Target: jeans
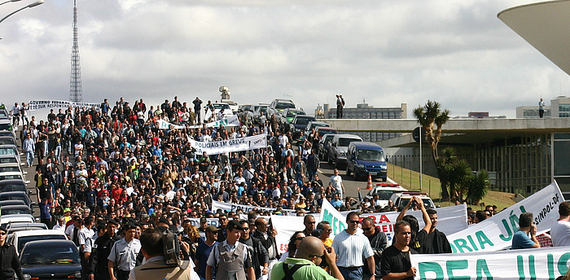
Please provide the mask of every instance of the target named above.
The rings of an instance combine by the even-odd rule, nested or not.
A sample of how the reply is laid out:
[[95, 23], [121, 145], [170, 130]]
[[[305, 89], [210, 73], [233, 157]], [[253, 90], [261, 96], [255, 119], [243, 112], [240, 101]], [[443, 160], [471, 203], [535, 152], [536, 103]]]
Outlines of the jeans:
[[357, 269], [348, 269], [340, 267], [339, 268], [339, 269], [345, 280], [361, 280], [363, 276], [362, 270], [362, 266]]
[[26, 151], [26, 162], [28, 167], [32, 166], [33, 164], [34, 156], [34, 152], [32, 151]]

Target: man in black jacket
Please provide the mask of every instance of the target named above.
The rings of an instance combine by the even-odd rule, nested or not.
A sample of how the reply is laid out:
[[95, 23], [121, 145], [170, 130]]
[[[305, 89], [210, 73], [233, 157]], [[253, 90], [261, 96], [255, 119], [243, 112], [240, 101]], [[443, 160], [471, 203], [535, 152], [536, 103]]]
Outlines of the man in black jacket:
[[259, 279], [263, 275], [267, 275], [269, 272], [269, 260], [268, 253], [264, 246], [261, 244], [260, 240], [256, 238], [251, 236], [250, 233], [255, 228], [251, 225], [245, 220], [241, 220], [240, 223], [243, 228], [243, 233], [239, 241], [247, 245], [250, 251], [252, 258], [255, 274], [255, 279]]
[[269, 231], [268, 222], [265, 218], [257, 218], [255, 221], [256, 230], [252, 236], [259, 239], [262, 244], [268, 252], [269, 263], [268, 267], [270, 271], [274, 264], [278, 262], [280, 255], [276, 243], [275, 236], [278, 232], [274, 229]]
[[118, 223], [112, 219], [108, 221], [106, 234], [97, 238], [94, 243], [90, 257], [91, 259], [91, 274], [89, 278], [91, 280], [95, 279], [102, 280], [106, 280], [110, 279], [108, 268], [108, 257], [115, 242], [121, 238], [117, 236], [116, 237], [115, 232], [118, 227]]
[[0, 226], [0, 254], [1, 266], [0, 279], [13, 280], [13, 276], [15, 273], [18, 279], [24, 279], [19, 259], [14, 246], [5, 243], [7, 231], [5, 227]]
[[[369, 241], [374, 253], [374, 258], [376, 266], [375, 272], [378, 280], [381, 276], [380, 271], [380, 262], [382, 257], [382, 253], [387, 247], [387, 237], [385, 233], [380, 231], [375, 225], [374, 221], [370, 218], [364, 218], [361, 223], [364, 234], [368, 237]], [[367, 262], [365, 262], [363, 273], [363, 279], [367, 279], [370, 278], [370, 271], [368, 267]]]

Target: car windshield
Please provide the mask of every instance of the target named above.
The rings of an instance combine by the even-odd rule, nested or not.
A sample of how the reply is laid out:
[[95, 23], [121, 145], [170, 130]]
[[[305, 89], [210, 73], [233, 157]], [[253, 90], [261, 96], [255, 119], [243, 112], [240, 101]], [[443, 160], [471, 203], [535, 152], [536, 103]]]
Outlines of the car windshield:
[[31, 211], [28, 209], [23, 208], [19, 209], [10, 209], [0, 208], [0, 214], [3, 215], [21, 214], [31, 214]]
[[12, 129], [10, 124], [0, 124], [0, 130], [7, 130], [11, 131]]
[[287, 117], [293, 117], [297, 115], [306, 115], [305, 112], [301, 111], [288, 111], [287, 113]]
[[79, 255], [76, 249], [68, 245], [65, 246], [49, 246], [48, 248], [42, 247], [38, 247], [28, 248], [22, 253], [21, 262], [22, 265], [45, 264], [67, 264], [72, 263], [79, 264]]
[[382, 150], [369, 150], [359, 149], [357, 152], [357, 158], [358, 160], [371, 161], [381, 161], [381, 162], [385, 161], [384, 155]]
[[283, 102], [284, 103], [278, 103], [275, 105], [275, 109], [280, 109], [295, 108], [295, 105], [291, 103], [287, 103]]
[[0, 185], [0, 190], [1, 192], [14, 191], [27, 191], [26, 187], [25, 185], [13, 184], [6, 184], [4, 185]]
[[19, 167], [15, 166], [8, 166], [6, 167], [0, 167], [0, 172], [20, 172], [20, 171]]
[[33, 236], [22, 236], [18, 238], [18, 251], [22, 250], [25, 244], [31, 241], [44, 240], [66, 240], [65, 236], [63, 235], [35, 235]]
[[[422, 198], [422, 200], [426, 209], [429, 208], [435, 208], [433, 203], [430, 199], [426, 197], [427, 198]], [[410, 199], [411, 198], [402, 198], [400, 206], [401, 208], [405, 207], [408, 203]]]
[[15, 143], [14, 139], [6, 137], [2, 138], [0, 138], [0, 144], [15, 144]]
[[17, 159], [13, 157], [8, 157], [4, 158], [0, 158], [0, 163], [17, 163]]
[[353, 138], [340, 138], [338, 142], [338, 146], [350, 146], [348, 145], [352, 142], [360, 142], [361, 140]]
[[401, 192], [402, 191], [390, 190], [375, 189], [369, 194], [372, 196], [377, 195], [379, 196], [379, 200], [389, 200], [393, 193]]
[[14, 174], [12, 175], [0, 175], [0, 181], [4, 180], [15, 179], [22, 179], [21, 175]]
[[297, 118], [296, 124], [302, 125], [306, 125], [311, 121], [314, 119], [307, 117], [303, 117], [301, 118]]
[[18, 154], [15, 148], [0, 148], [0, 155], [7, 155], [5, 154], [14, 155], [18, 155]]

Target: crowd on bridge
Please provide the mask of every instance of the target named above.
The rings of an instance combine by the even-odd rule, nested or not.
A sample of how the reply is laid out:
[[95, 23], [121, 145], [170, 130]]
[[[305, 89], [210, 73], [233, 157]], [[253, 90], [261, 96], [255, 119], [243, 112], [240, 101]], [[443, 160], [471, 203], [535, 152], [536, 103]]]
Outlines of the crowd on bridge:
[[[356, 256], [336, 238], [351, 239], [360, 223], [357, 213], [393, 211], [393, 205], [382, 207], [377, 202], [378, 197], [362, 199], [345, 196], [344, 186], [337, 169], [329, 182], [322, 182], [317, 172], [318, 131], [293, 140], [289, 131], [271, 116], [256, 122], [250, 119], [242, 120], [242, 126], [208, 127], [201, 116], [214, 109], [209, 104], [204, 106], [198, 97], [189, 104], [175, 98], [171, 104], [168, 100], [157, 106], [147, 106], [141, 98], [132, 105], [122, 98], [111, 105], [106, 98], [99, 108], [71, 108], [51, 110], [46, 119], [26, 118], [21, 114], [23, 128], [19, 131], [28, 166], [36, 168], [34, 177], [42, 221], [55, 229], [64, 230], [80, 249], [84, 257], [84, 275], [93, 275], [95, 279], [128, 279], [130, 273], [141, 260], [139, 239], [142, 231], [162, 225], [180, 233], [188, 257], [195, 261], [200, 279], [235, 277], [239, 279], [267, 279], [268, 273], [280, 257], [275, 244], [275, 232], [264, 217], [292, 213], [305, 217], [305, 230], [292, 236], [287, 255], [302, 257], [315, 264], [328, 263], [327, 271], [337, 278], [357, 279], [404, 272], [406, 277], [414, 277], [415, 269], [407, 266], [410, 258], [396, 252], [442, 253], [451, 251], [444, 235], [436, 230], [437, 212], [424, 210], [422, 202], [416, 203], [424, 213], [424, 228], [420, 229], [416, 220], [403, 212], [395, 229], [397, 250], [387, 248], [386, 236], [374, 227], [374, 221], [364, 219], [362, 223], [363, 235], [351, 242], [360, 250]], [[190, 144], [191, 140], [206, 142], [234, 139], [261, 134], [267, 135], [268, 147], [253, 150], [212, 155], [197, 152]], [[325, 223], [316, 224], [310, 213], [318, 213], [325, 198], [340, 211], [353, 211], [347, 217], [347, 236], [338, 234], [334, 241], [329, 239], [330, 226]], [[226, 212], [212, 209], [212, 201], [269, 208], [261, 210]], [[158, 129], [159, 119], [183, 127]], [[226, 252], [238, 250], [237, 262], [228, 262]], [[116, 256], [113, 250], [118, 246], [127, 250], [126, 258]], [[220, 226], [207, 225], [207, 218], [218, 218]], [[200, 227], [192, 226], [189, 218], [200, 218]], [[116, 245], [104, 251], [96, 242]], [[308, 275], [307, 268], [298, 268], [300, 275]], [[237, 240], [249, 246], [242, 250]], [[338, 266], [332, 262], [339, 253]], [[315, 242], [311, 234], [324, 243]], [[214, 247], [220, 250], [209, 253]]]

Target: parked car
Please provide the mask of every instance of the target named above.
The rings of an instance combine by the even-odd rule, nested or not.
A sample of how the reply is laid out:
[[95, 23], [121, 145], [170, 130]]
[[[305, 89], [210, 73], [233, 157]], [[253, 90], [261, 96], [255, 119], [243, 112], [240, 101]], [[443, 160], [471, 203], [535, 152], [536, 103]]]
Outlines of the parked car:
[[26, 180], [24, 175], [19, 171], [9, 171], [7, 172], [1, 172], [0, 175], [0, 181], [5, 180], [20, 179], [25, 182], [28, 183], [30, 182]]
[[[400, 193], [395, 193], [391, 196], [390, 200], [392, 200], [395, 206], [398, 207], [398, 211], [400, 211], [407, 205], [411, 198], [415, 196], [421, 198], [426, 209], [431, 208], [436, 208], [432, 200], [426, 193], [416, 192], [402, 192]], [[414, 204], [412, 203], [411, 210], [414, 206]]]
[[328, 161], [329, 146], [330, 142], [334, 136], [334, 134], [327, 134], [329, 135], [324, 135], [319, 141], [319, 147], [318, 151], [319, 159], [322, 161]]
[[27, 171], [23, 170], [19, 164], [17, 163], [0, 163], [0, 173], [3, 172], [19, 172], [25, 175], [26, 173], [27, 175]]
[[12, 233], [14, 233], [20, 231], [41, 230], [48, 230], [48, 226], [46, 224], [42, 223], [12, 223], [7, 225], [7, 233], [8, 237], [7, 242], [9, 242], [13, 236]]
[[24, 165], [26, 164], [25, 162], [21, 162], [20, 157], [19, 155], [15, 154], [3, 154], [5, 155], [0, 154], [0, 164], [5, 163], [16, 163], [20, 165]]
[[306, 115], [296, 115], [290, 123], [292, 134], [293, 139], [298, 139], [302, 131], [304, 131], [307, 126], [309, 122], [316, 121], [315, 117]]
[[31, 205], [35, 205], [35, 202], [32, 202], [27, 193], [28, 192], [18, 191], [8, 191], [10, 192], [6, 192], [0, 193], [0, 201], [9, 200], [20, 200], [25, 202], [27, 206], [31, 207]]
[[312, 129], [316, 129], [319, 127], [329, 127], [331, 126], [327, 123], [318, 121], [310, 121], [307, 125], [305, 129], [305, 135], [309, 135], [310, 134]]
[[20, 154], [16, 145], [8, 144], [2, 144], [4, 145], [0, 145], [0, 155], [8, 154], [12, 155], [16, 155], [19, 156]]
[[4, 201], [0, 201], [0, 207], [6, 206], [9, 205], [23, 205], [27, 206], [26, 202], [21, 200], [2, 200]]
[[12, 131], [14, 130], [10, 119], [0, 119], [0, 131], [4, 131], [2, 130], [8, 131]]
[[32, 223], [36, 222], [36, 219], [31, 215], [20, 214], [16, 214], [14, 215], [7, 215], [0, 217], [0, 225], [4, 226], [5, 227], [10, 224], [13, 223]]
[[335, 134], [332, 139], [329, 145], [329, 150], [328, 163], [335, 163], [335, 168], [342, 169], [344, 168], [347, 162], [346, 154], [349, 144], [356, 141], [361, 142], [362, 140], [360, 136], [349, 134]]
[[306, 114], [302, 109], [288, 108], [283, 111], [282, 116], [286, 118], [289, 123], [291, 123], [293, 120], [295, 116], [300, 115], [306, 115]]
[[397, 184], [391, 184], [381, 183], [372, 188], [364, 198], [373, 199], [377, 194], [376, 202], [381, 208], [388, 206], [390, 199], [394, 193], [400, 193], [408, 190], [404, 188]]
[[385, 182], [387, 179], [387, 167], [386, 158], [383, 149], [377, 144], [369, 142], [350, 142], [347, 152], [347, 160], [346, 175], [349, 177], [351, 173], [354, 175], [354, 180], [358, 180], [360, 178], [366, 178], [370, 175], [374, 178], [380, 178]]
[[14, 245], [17, 250], [17, 252], [21, 252], [23, 248], [26, 244], [28, 242], [40, 240], [68, 240], [67, 235], [63, 231], [55, 230], [45, 229], [43, 230], [36, 230], [20, 231], [16, 232], [11, 236], [10, 241], [11, 244]]
[[8, 144], [15, 145], [16, 145], [16, 139], [10, 136], [0, 136], [0, 145]]
[[76, 245], [72, 241], [66, 240], [40, 240], [27, 243], [22, 250], [20, 256], [20, 260], [23, 274], [26, 279], [81, 279], [82, 276], [81, 271], [82, 270], [79, 252]]
[[338, 134], [338, 132], [335, 128], [329, 127], [316, 127], [316, 130], [319, 134], [319, 139], [321, 139], [324, 135], [331, 134]]
[[28, 190], [25, 182], [21, 180], [16, 179], [14, 180], [6, 180], [0, 181], [0, 193], [16, 191], [24, 192], [32, 195], [32, 191]]
[[216, 114], [217, 115], [223, 108], [224, 110], [224, 115], [226, 116], [230, 116], [234, 114], [232, 109], [231, 109], [230, 105], [226, 103], [216, 102], [217, 103], [212, 103], [212, 104], [214, 108], [214, 114]]
[[296, 108], [296, 106], [292, 100], [284, 99], [274, 99], [270, 105], [269, 107], [270, 107], [281, 113], [286, 109], [291, 108]]
[[0, 215], [3, 216], [8, 215], [27, 214], [32, 214], [32, 209], [29, 207], [25, 205], [10, 205], [6, 206], [0, 207]]

